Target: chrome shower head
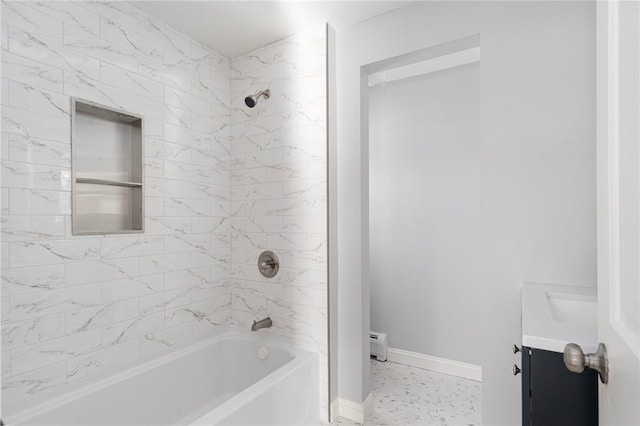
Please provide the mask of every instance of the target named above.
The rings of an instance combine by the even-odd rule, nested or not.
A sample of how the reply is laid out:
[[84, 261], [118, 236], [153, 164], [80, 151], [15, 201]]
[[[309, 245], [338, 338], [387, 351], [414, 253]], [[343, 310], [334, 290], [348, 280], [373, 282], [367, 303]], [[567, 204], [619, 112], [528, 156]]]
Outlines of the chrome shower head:
[[267, 90], [257, 92], [255, 95], [247, 96], [245, 99], [245, 104], [250, 108], [254, 108], [257, 103], [258, 99], [262, 96], [266, 99], [269, 99], [271, 93], [269, 89], [265, 89]]

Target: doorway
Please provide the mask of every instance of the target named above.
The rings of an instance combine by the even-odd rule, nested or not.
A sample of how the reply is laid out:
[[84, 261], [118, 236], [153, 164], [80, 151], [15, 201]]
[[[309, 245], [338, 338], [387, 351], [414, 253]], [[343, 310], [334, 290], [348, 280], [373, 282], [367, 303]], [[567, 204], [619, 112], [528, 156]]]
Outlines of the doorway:
[[376, 407], [371, 423], [426, 423], [445, 419], [450, 423], [479, 423], [481, 419], [481, 296], [479, 282], [483, 241], [481, 209], [482, 159], [480, 119], [480, 46], [474, 37], [393, 59], [372, 67], [368, 76], [369, 219], [370, 320], [372, 334], [385, 334], [389, 345], [384, 356], [372, 357], [371, 378]]

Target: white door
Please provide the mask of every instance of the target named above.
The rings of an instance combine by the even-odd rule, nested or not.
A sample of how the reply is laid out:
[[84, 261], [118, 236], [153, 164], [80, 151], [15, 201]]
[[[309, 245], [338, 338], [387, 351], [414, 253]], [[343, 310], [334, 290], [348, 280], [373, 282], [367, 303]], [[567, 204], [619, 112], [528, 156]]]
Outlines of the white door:
[[597, 4], [597, 57], [598, 133], [597, 137], [598, 199], [598, 339], [607, 346], [609, 365], [609, 384], [600, 383], [599, 399], [600, 425], [640, 425], [640, 1], [604, 1]]

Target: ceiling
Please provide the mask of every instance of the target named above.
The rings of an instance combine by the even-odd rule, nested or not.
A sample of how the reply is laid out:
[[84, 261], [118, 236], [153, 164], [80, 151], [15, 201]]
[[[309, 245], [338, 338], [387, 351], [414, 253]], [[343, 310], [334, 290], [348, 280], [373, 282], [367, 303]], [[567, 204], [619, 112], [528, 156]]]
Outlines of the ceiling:
[[131, 1], [135, 6], [163, 21], [172, 27], [208, 45], [215, 51], [229, 57], [234, 57], [288, 36], [303, 31], [313, 25], [328, 22], [335, 28], [339, 29], [411, 3], [410, 1]]

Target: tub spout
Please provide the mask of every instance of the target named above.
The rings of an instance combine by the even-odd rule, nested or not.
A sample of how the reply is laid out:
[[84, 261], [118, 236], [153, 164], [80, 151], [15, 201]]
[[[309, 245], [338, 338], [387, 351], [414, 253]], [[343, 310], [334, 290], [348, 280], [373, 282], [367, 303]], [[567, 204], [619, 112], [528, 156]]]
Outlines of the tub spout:
[[270, 317], [267, 317], [263, 319], [258, 321], [254, 321], [251, 327], [251, 331], [257, 331], [263, 328], [270, 328], [272, 325], [272, 321]]

